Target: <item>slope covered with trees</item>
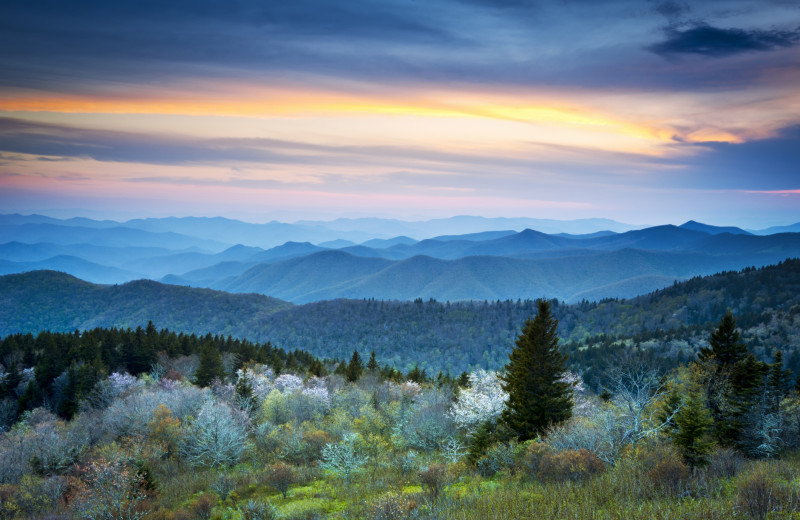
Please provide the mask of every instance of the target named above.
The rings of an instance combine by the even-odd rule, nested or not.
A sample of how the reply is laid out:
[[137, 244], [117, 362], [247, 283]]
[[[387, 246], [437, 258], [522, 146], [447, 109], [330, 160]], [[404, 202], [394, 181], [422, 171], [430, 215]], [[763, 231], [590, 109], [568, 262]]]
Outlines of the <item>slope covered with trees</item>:
[[[322, 357], [348, 359], [355, 348], [364, 355], [374, 349], [380, 359], [407, 372], [416, 364], [434, 374], [440, 370], [455, 374], [480, 368], [500, 369], [506, 362], [507, 354], [525, 320], [536, 313], [535, 302], [529, 300], [470, 302], [347, 300], [324, 301], [298, 306], [257, 295], [238, 295], [145, 282], [108, 287], [91, 285], [62, 274], [44, 272], [0, 277], [0, 335], [17, 332], [70, 331], [101, 326], [144, 327], [151, 318], [157, 327], [183, 332], [222, 334], [262, 342], [268, 341], [286, 350], [303, 349]], [[781, 349], [792, 367], [800, 368], [800, 359], [792, 358], [800, 342], [800, 260], [789, 260], [773, 266], [696, 278], [650, 294], [628, 300], [585, 301], [570, 305], [551, 300], [554, 315], [559, 321], [559, 332], [571, 354], [571, 363], [586, 366], [602, 362], [593, 346], [604, 346], [603, 355], [611, 361], [632, 356], [644, 359], [658, 358], [669, 364], [693, 357], [726, 309], [734, 311], [743, 335], [760, 358], [769, 359], [774, 349]]]

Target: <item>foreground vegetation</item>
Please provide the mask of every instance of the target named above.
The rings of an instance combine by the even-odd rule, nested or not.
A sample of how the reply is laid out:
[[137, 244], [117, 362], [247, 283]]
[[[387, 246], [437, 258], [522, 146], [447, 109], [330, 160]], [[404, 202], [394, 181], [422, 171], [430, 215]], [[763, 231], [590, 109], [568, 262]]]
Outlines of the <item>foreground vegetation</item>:
[[[692, 362], [666, 373], [634, 363], [606, 369], [601, 394], [589, 389], [578, 374], [565, 369], [548, 303], [539, 301], [537, 317], [526, 325], [503, 373], [478, 371], [456, 380], [443, 376], [428, 379], [419, 369], [405, 375], [354, 352], [348, 362], [323, 362], [308, 355], [219, 338], [176, 335], [150, 327], [139, 331], [97, 330], [90, 333], [40, 337], [73, 346], [60, 356], [43, 340], [4, 339], [0, 387], [5, 429], [0, 435], [0, 518], [173, 519], [465, 519], [480, 518], [715, 519], [719, 518], [786, 519], [800, 516], [800, 399], [780, 353], [769, 364], [758, 360], [741, 340], [733, 315], [727, 312]], [[155, 351], [156, 346], [171, 345], [172, 351]]]

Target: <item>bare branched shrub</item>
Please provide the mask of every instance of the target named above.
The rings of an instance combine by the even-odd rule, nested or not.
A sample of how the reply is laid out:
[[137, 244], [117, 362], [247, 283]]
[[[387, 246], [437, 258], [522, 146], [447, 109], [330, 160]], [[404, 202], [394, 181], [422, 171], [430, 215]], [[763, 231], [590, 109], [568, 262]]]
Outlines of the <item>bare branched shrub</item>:
[[224, 501], [228, 496], [236, 487], [236, 479], [230, 473], [220, 473], [211, 485], [210, 488], [215, 493]]
[[242, 519], [243, 520], [273, 520], [278, 518], [278, 513], [274, 506], [267, 502], [262, 502], [253, 500], [249, 500], [245, 505], [239, 508], [239, 513]]
[[227, 405], [210, 400], [204, 403], [183, 441], [182, 453], [193, 465], [218, 468], [224, 465], [235, 465], [243, 455], [247, 445], [246, 428], [246, 415], [240, 411], [234, 410]]
[[419, 472], [418, 476], [424, 491], [430, 499], [437, 500], [442, 491], [447, 484], [448, 474], [445, 466], [441, 464], [432, 464]]
[[402, 520], [408, 518], [410, 514], [417, 506], [415, 502], [393, 492], [388, 492], [383, 495], [373, 504], [370, 518], [377, 520]]
[[198, 520], [209, 520], [211, 517], [212, 511], [217, 502], [218, 497], [214, 494], [204, 493], [197, 497], [196, 501], [192, 505], [190, 509], [192, 516]]
[[725, 478], [729, 478], [738, 474], [741, 470], [744, 464], [744, 459], [742, 455], [732, 449], [726, 448], [718, 448], [711, 456], [709, 460], [708, 471], [710, 475]]
[[674, 448], [670, 446], [660, 446], [645, 453], [640, 459], [646, 469], [645, 474], [653, 489], [672, 495], [678, 494], [685, 489], [690, 473], [688, 467]]
[[737, 484], [737, 506], [749, 519], [764, 520], [770, 512], [778, 511], [787, 499], [786, 492], [779, 484], [773, 475], [764, 467], [759, 466], [750, 474], [746, 476]]
[[284, 500], [287, 496], [287, 492], [291, 486], [299, 481], [298, 474], [296, 470], [290, 465], [283, 463], [277, 463], [271, 467], [265, 476], [265, 483], [282, 493]]
[[605, 469], [605, 464], [591, 452], [587, 450], [570, 450], [559, 452], [543, 452], [539, 460], [537, 475], [541, 478], [547, 480], [564, 481], [568, 480], [579, 481], [601, 472]]
[[355, 442], [357, 438], [357, 434], [349, 434], [344, 437], [342, 441], [336, 444], [327, 444], [323, 449], [321, 466], [322, 468], [335, 474], [340, 474], [344, 477], [346, 485], [349, 485], [351, 476], [354, 471], [358, 471], [367, 461], [367, 457], [358, 452], [355, 447]]
[[70, 502], [73, 511], [78, 517], [90, 520], [98, 519], [137, 520], [145, 516], [147, 512], [145, 505], [147, 497], [144, 486], [144, 477], [133, 467], [120, 459], [112, 460], [99, 459], [89, 463], [86, 467], [82, 468], [83, 475], [81, 480], [76, 484], [75, 490]]

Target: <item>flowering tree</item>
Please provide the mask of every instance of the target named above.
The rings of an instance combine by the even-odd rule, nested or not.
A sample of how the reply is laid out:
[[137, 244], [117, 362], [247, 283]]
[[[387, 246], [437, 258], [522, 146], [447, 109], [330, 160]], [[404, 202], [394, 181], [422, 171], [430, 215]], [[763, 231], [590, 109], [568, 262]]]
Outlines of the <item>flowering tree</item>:
[[83, 478], [77, 485], [71, 501], [73, 511], [77, 517], [89, 520], [137, 520], [145, 516], [148, 511], [143, 507], [143, 501], [147, 498], [144, 489], [144, 477], [120, 459], [114, 460], [98, 459], [89, 463], [84, 469], [85, 473]]
[[502, 388], [502, 383], [495, 372], [491, 371], [480, 370], [469, 375], [470, 387], [461, 391], [456, 402], [451, 406], [450, 415], [458, 426], [470, 432], [474, 432], [482, 423], [497, 421], [505, 408], [508, 395]]
[[323, 448], [322, 455], [323, 459], [321, 465], [322, 468], [333, 473], [344, 475], [346, 485], [349, 485], [351, 474], [361, 468], [367, 461], [368, 457], [361, 455], [356, 449], [355, 445], [358, 435], [353, 433], [345, 435], [342, 441], [338, 443], [329, 443]]
[[291, 392], [299, 389], [303, 387], [303, 382], [301, 378], [293, 374], [282, 374], [275, 379], [273, 383], [276, 388], [284, 392]]
[[225, 404], [208, 400], [203, 405], [196, 419], [189, 429], [184, 441], [182, 452], [190, 462], [198, 466], [204, 466], [218, 468], [223, 465], [232, 465], [238, 462], [246, 449], [247, 439], [244, 418]]

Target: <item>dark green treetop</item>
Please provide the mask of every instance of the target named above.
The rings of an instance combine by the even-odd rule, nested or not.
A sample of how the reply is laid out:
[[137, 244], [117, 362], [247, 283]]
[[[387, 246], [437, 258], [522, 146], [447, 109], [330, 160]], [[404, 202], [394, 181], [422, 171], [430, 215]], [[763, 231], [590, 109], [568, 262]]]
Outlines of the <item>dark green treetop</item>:
[[351, 358], [348, 364], [345, 372], [345, 376], [348, 382], [356, 382], [361, 376], [364, 370], [364, 365], [362, 360], [357, 350], [354, 350]]
[[712, 358], [716, 364], [722, 367], [730, 367], [743, 360], [747, 354], [747, 346], [739, 341], [740, 336], [732, 313], [729, 309], [722, 319], [718, 327], [711, 335], [709, 339], [709, 347], [703, 347], [699, 349], [698, 357], [702, 362]]
[[195, 375], [195, 382], [198, 386], [205, 387], [209, 385], [215, 378], [223, 379], [225, 375], [224, 367], [220, 353], [216, 347], [211, 342], [207, 342], [202, 351], [200, 356], [199, 365]]

